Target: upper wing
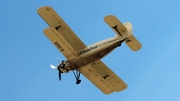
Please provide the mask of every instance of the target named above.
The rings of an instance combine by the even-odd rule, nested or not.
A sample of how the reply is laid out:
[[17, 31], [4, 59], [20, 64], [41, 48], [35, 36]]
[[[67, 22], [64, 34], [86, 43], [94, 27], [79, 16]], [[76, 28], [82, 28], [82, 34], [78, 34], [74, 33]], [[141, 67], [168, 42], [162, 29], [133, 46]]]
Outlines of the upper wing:
[[61, 33], [59, 33], [56, 29], [51, 27], [52, 28], [46, 28], [44, 31], [44, 33], [50, 40], [57, 48], [68, 60], [74, 58], [77, 54], [77, 53], [74, 49], [64, 38]]
[[91, 65], [84, 67], [80, 68], [80, 70], [79, 71], [87, 78], [97, 87], [104, 93], [107, 94], [113, 93], [114, 91], [118, 92], [123, 90], [127, 88], [127, 86], [115, 73], [111, 70], [100, 60], [98, 60], [98, 61]]
[[55, 28], [69, 44], [73, 47], [76, 52], [77, 52], [82, 49], [86, 47], [86, 46], [75, 34], [70, 28], [63, 20], [53, 9], [54, 8], [52, 8], [48, 6], [46, 6], [39, 8], [37, 11], [38, 13], [44, 20], [49, 26]]

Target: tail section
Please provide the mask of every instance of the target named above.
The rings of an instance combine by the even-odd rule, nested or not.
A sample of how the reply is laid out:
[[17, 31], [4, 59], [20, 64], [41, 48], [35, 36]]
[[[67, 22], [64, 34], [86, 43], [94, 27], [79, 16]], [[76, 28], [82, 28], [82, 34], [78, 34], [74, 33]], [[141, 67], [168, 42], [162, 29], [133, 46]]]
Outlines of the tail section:
[[109, 15], [104, 17], [104, 21], [109, 25], [116, 34], [116, 35], [125, 39], [125, 41], [124, 41], [128, 46], [131, 50], [135, 51], [139, 51], [137, 50], [141, 49], [142, 45], [141, 44], [132, 34], [133, 28], [131, 23], [129, 22], [127, 22], [123, 24], [114, 16], [113, 15]]
[[140, 42], [132, 35], [128, 37], [127, 37], [125, 41], [123, 41], [127, 44], [125, 45], [129, 45], [128, 46], [131, 50], [136, 51], [140, 50], [142, 46]]

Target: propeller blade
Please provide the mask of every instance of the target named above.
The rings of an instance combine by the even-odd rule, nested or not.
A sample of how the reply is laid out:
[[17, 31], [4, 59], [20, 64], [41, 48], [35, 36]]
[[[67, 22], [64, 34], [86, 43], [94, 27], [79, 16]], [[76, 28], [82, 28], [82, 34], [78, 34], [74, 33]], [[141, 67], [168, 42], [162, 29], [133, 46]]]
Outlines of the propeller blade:
[[57, 67], [51, 64], [50, 63], [50, 67], [53, 69], [56, 69]]
[[61, 74], [62, 73], [58, 72], [59, 76], [59, 80], [61, 81]]
[[58, 64], [60, 63], [60, 60], [57, 56]]

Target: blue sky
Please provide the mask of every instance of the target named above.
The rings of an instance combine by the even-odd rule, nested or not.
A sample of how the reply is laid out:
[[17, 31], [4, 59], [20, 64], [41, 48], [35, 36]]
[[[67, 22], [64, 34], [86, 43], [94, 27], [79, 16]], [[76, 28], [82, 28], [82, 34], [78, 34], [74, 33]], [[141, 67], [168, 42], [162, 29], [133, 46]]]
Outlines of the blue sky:
[[[95, 1], [96, 0], [91, 1], [59, 0], [33, 0], [27, 1], [19, 0], [13, 1], [1, 0], [0, 9], [0, 36], [0, 66], [0, 100], [3, 101], [84, 101], [146, 101], [180, 101], [180, 61], [179, 63], [180, 57], [179, 53], [180, 49], [180, 36], [179, 32], [180, 16], [179, 9], [180, 1], [176, 0], [134, 0], [136, 1], [128, 0], [122, 1], [118, 0], [108, 1], [101, 0]], [[84, 76], [80, 76], [82, 81], [80, 85], [75, 85], [75, 79], [72, 73], [64, 74], [62, 76], [62, 82], [58, 81], [57, 71], [49, 69], [49, 64], [57, 65], [57, 56], [61, 60], [66, 59], [53, 45], [46, 37], [43, 33], [44, 28], [49, 27], [39, 16], [36, 12], [37, 9], [45, 5], [52, 6], [56, 11], [87, 46], [101, 40], [114, 36], [115, 34], [103, 20], [103, 17], [110, 14], [115, 15], [120, 21], [124, 23], [128, 21], [133, 24], [133, 35], [141, 42], [143, 46], [141, 50], [137, 52], [133, 52], [124, 44], [120, 47], [101, 60], [128, 84], [128, 88], [121, 92], [105, 95], [100, 91], [89, 81]]]

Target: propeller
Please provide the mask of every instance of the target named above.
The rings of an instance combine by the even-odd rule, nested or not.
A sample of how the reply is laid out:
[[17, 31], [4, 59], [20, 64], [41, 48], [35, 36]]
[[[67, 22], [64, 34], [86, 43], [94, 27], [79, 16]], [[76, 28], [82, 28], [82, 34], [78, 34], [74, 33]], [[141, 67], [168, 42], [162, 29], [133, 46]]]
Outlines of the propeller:
[[60, 58], [57, 57], [58, 65], [60, 62]]
[[59, 80], [61, 81], [61, 74], [62, 73], [58, 72], [59, 76]]
[[[50, 63], [50, 68], [55, 69], [59, 69], [57, 67], [51, 64]], [[61, 73], [58, 71], [59, 80], [61, 81]]]
[[57, 67], [51, 64], [50, 63], [50, 67], [53, 69], [57, 69]]
[[[57, 66], [53, 66], [55, 65], [50, 64], [50, 68], [55, 69], [59, 70], [58, 71], [59, 80], [61, 81], [61, 73], [66, 72], [68, 72], [68, 69], [64, 68], [67, 62], [66, 60], [64, 64], [64, 60], [61, 62], [62, 63]], [[82, 81], [78, 78], [80, 78], [80, 72], [77, 71], [77, 68], [75, 73], [73, 69], [72, 70], [74, 75], [76, 79], [76, 84], [78, 84]], [[57, 58], [57, 59], [59, 63], [59, 58]]]

